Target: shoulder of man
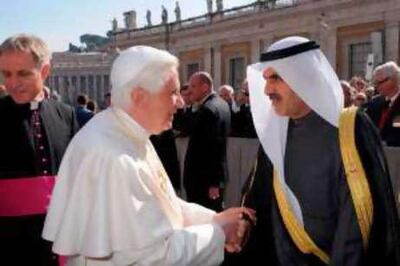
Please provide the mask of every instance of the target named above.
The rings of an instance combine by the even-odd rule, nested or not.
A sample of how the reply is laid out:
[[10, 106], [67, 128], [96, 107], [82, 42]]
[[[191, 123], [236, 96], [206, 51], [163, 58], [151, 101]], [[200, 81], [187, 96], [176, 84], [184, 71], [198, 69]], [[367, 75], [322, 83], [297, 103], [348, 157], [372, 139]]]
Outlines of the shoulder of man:
[[56, 100], [52, 99], [47, 99], [46, 102], [49, 106], [53, 107], [58, 110], [69, 113], [70, 112], [75, 112], [75, 111], [74, 107], [71, 106]]
[[377, 95], [373, 96], [371, 100], [368, 103], [367, 101], [367, 106], [376, 106], [382, 104], [386, 103], [385, 102], [385, 97], [381, 95]]
[[9, 112], [11, 111], [13, 110], [11, 109], [16, 107], [16, 105], [12, 99], [8, 94], [7, 96], [0, 98], [0, 114], [9, 115]]

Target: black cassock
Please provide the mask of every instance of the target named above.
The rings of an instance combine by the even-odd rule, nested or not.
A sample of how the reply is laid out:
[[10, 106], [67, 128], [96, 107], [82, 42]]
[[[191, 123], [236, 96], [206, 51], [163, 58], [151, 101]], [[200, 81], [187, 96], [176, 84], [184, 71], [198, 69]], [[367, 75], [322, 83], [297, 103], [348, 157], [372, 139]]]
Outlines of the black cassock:
[[[365, 114], [358, 110], [356, 121], [356, 144], [369, 184], [374, 205], [373, 222], [370, 235], [368, 249], [364, 251], [360, 231], [352, 200], [347, 183], [341, 156], [337, 129], [313, 112], [302, 119], [289, 122], [285, 161], [285, 170], [286, 182], [298, 199], [301, 207], [306, 231], [317, 245], [330, 256], [330, 265], [354, 266], [371, 265], [384, 265], [393, 266], [400, 265], [400, 241], [399, 222], [385, 158], [377, 131]], [[282, 220], [273, 189], [272, 180], [273, 165], [261, 149], [252, 185], [251, 176], [244, 188], [245, 198], [245, 205], [257, 211], [257, 225], [252, 228], [249, 240], [241, 253], [237, 255], [228, 255], [224, 265], [276, 265], [287, 266], [296, 265], [313, 266], [326, 265], [314, 255], [303, 254], [294, 244]]]
[[[2, 181], [20, 181], [26, 178], [33, 179], [42, 176], [52, 176], [56, 175], [64, 153], [69, 142], [77, 130], [78, 126], [73, 108], [51, 99], [46, 99], [39, 103], [37, 111], [31, 111], [31, 103], [18, 105], [10, 97], [0, 98], [0, 186]], [[8, 215], [3, 212], [0, 216], [0, 236], [1, 264], [8, 265], [57, 265], [56, 256], [52, 255], [50, 242], [42, 240], [41, 235], [45, 214], [19, 215]], [[22, 193], [14, 200], [22, 202], [26, 199]], [[6, 208], [3, 201], [2, 209]], [[38, 136], [41, 140], [38, 146]]]

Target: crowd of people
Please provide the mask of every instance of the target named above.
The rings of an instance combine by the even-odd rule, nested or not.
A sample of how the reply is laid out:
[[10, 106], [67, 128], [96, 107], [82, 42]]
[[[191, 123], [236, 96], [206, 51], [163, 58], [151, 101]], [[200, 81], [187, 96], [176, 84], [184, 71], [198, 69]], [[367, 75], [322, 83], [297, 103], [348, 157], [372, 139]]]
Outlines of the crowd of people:
[[[179, 83], [178, 58], [166, 51], [146, 46], [133, 46], [119, 53], [112, 66], [111, 77], [110, 107], [100, 112], [89, 109], [87, 96], [80, 95], [74, 108], [49, 97], [49, 90], [44, 85], [50, 71], [50, 54], [45, 43], [37, 37], [23, 34], [10, 37], [0, 45], [0, 70], [4, 78], [5, 96], [0, 98], [0, 120], [4, 126], [0, 132], [0, 248], [3, 252], [2, 261], [9, 265], [58, 265], [66, 262], [69, 266], [92, 265], [226, 265], [338, 265], [350, 266], [373, 265], [400, 265], [400, 223], [382, 144], [400, 147], [400, 69], [394, 61], [376, 67], [371, 88], [362, 78], [353, 78], [350, 82], [340, 81], [317, 44], [303, 37], [291, 36], [273, 43], [262, 54], [259, 62], [248, 67], [246, 80], [236, 91], [227, 83], [215, 89], [212, 75], [203, 71], [194, 73], [183, 87]], [[228, 137], [257, 138], [261, 144], [257, 159], [244, 187], [241, 206], [224, 209], [224, 191], [227, 180], [227, 141]], [[183, 171], [179, 166], [175, 142], [177, 137], [188, 139]]]

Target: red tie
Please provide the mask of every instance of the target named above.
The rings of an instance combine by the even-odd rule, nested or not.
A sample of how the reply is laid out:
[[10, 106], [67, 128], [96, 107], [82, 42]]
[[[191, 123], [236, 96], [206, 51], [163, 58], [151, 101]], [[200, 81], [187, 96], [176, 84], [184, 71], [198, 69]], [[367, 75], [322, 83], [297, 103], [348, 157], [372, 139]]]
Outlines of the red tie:
[[387, 119], [389, 112], [389, 108], [390, 100], [387, 100], [384, 105], [380, 118], [379, 123], [379, 129], [381, 129], [382, 130], [384, 126]]

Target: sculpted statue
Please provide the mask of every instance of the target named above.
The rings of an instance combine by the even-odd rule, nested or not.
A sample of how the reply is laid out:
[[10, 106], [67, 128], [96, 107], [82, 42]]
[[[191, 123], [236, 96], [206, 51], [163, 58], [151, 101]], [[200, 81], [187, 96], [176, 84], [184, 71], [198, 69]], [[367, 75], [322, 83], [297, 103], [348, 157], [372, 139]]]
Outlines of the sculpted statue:
[[217, 12], [222, 12], [223, 10], [223, 0], [216, 0]]
[[151, 15], [151, 11], [148, 9], [146, 14], [147, 26], [152, 26]]
[[112, 24], [112, 31], [116, 31], [118, 28], [118, 22], [115, 17], [111, 22]]
[[181, 21], [181, 10], [179, 4], [178, 0], [177, 2], [176, 0], [176, 6], [174, 12], [175, 12], [176, 20], [177, 22]]
[[168, 13], [165, 7], [162, 5], [162, 15], [161, 13], [162, 24], [167, 24], [168, 22]]
[[213, 0], [207, 0], [207, 10], [209, 14], [213, 12], [212, 11]]

